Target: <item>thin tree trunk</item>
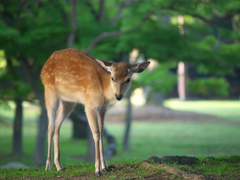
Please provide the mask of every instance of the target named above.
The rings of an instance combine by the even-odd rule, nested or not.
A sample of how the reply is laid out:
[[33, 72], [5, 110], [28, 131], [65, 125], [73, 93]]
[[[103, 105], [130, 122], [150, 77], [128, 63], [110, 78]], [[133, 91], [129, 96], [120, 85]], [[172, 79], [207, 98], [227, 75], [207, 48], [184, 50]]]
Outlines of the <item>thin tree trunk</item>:
[[75, 139], [87, 139], [88, 134], [87, 136], [88, 123], [87, 118], [85, 114], [83, 105], [78, 104], [75, 108], [73, 112], [71, 113], [70, 118], [72, 120], [73, 124], [73, 129], [72, 138]]
[[23, 153], [22, 146], [22, 124], [23, 114], [22, 99], [18, 98], [14, 100], [16, 105], [14, 121], [13, 128], [13, 136], [12, 153], [15, 154], [21, 154]]
[[99, 3], [99, 16], [98, 20], [99, 22], [103, 22], [104, 21], [105, 13], [105, 0], [100, 0]]
[[130, 89], [127, 94], [127, 98], [128, 102], [127, 107], [127, 111], [125, 120], [126, 124], [126, 128], [124, 137], [123, 142], [123, 151], [129, 151], [129, 144], [130, 132], [132, 117], [132, 105], [130, 99], [132, 93]]
[[77, 119], [75, 119], [73, 120], [72, 118], [73, 126], [72, 139], [87, 139], [87, 131], [86, 127], [88, 126], [88, 123], [82, 121]]
[[72, 47], [75, 40], [77, 28], [77, 20], [76, 5], [76, 0], [72, 0], [70, 1], [71, 13], [71, 26], [72, 30], [69, 34], [67, 40], [67, 47], [70, 48]]
[[[126, 127], [124, 136], [123, 141], [123, 151], [128, 151], [129, 149], [129, 144], [130, 130], [132, 118], [132, 105], [130, 99], [132, 93], [130, 88], [127, 93], [127, 107], [125, 119], [126, 126], [124, 127]], [[129, 63], [129, 55], [125, 53], [122, 53], [120, 58], [122, 63], [123, 62]]]
[[116, 145], [115, 139], [112, 135], [111, 136], [105, 128], [104, 129], [104, 133], [103, 135], [106, 139], [108, 143], [108, 145], [106, 149], [105, 150], [105, 157], [106, 161], [108, 161], [112, 158], [111, 157], [117, 154]]
[[38, 131], [36, 139], [35, 152], [33, 161], [35, 166], [44, 166], [46, 161], [46, 137], [47, 133], [48, 121], [47, 113], [44, 102], [44, 94], [42, 93], [37, 96], [42, 98], [39, 99], [41, 108], [41, 113], [40, 117], [38, 121]]
[[[115, 139], [112, 135], [111, 136], [105, 128], [104, 127], [104, 131], [103, 136], [106, 138], [108, 145], [105, 149], [105, 157], [106, 161], [108, 161], [110, 160], [112, 156], [116, 155], [117, 151]], [[92, 133], [89, 126], [88, 126], [87, 130], [88, 140], [88, 149], [87, 154], [85, 160], [85, 162], [94, 162], [95, 160], [95, 144], [93, 138]]]

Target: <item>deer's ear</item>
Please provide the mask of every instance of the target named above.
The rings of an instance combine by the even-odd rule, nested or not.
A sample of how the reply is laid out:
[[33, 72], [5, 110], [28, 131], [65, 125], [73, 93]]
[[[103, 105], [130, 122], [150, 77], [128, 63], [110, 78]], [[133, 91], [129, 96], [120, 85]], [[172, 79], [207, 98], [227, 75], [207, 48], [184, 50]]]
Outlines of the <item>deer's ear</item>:
[[96, 59], [96, 60], [103, 68], [109, 72], [112, 72], [112, 65], [113, 63], [107, 61]]
[[144, 71], [148, 66], [150, 63], [151, 62], [147, 61], [145, 62], [139, 63], [132, 65], [132, 71], [135, 73], [140, 73]]

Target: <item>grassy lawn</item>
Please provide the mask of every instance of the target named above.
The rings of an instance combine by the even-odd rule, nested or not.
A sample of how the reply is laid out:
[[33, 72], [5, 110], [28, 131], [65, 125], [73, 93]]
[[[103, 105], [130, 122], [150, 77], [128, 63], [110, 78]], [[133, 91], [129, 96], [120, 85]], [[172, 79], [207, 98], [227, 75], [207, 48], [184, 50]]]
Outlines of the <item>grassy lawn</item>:
[[236, 121], [240, 121], [240, 101], [186, 101], [184, 102], [176, 100], [168, 100], [163, 104], [167, 107], [171, 108], [171, 109], [187, 111], [192, 111], [200, 113], [210, 114], [212, 115], [221, 117], [226, 119], [227, 120]]
[[[230, 125], [222, 124], [214, 124], [192, 123], [141, 123], [137, 122], [132, 124], [131, 139], [131, 152], [121, 152], [121, 146], [119, 146], [119, 153], [112, 159], [115, 160], [127, 159], [136, 158], [136, 159], [143, 158], [147, 158], [154, 155], [158, 156], [171, 155], [205, 156], [237, 155], [240, 151], [239, 137], [240, 137], [239, 127]], [[123, 125], [113, 124], [109, 125], [106, 125], [110, 132], [116, 136], [118, 144], [121, 144], [121, 138], [123, 135], [124, 129]]]
[[240, 157], [233, 156], [229, 157], [222, 157], [214, 158], [210, 157], [204, 158], [200, 158], [194, 161], [188, 161], [188, 163], [172, 162], [163, 162], [159, 164], [157, 161], [151, 160], [148, 164], [144, 166], [140, 160], [135, 160], [123, 161], [116, 163], [109, 162], [109, 172], [103, 172], [103, 175], [99, 177], [96, 176], [94, 172], [94, 164], [84, 164], [80, 163], [73, 165], [65, 165], [65, 171], [56, 171], [55, 167], [53, 167], [53, 171], [45, 171], [43, 167], [37, 168], [31, 167], [33, 168], [7, 169], [0, 169], [0, 179], [43, 179], [84, 179], [88, 180], [99, 179], [119, 179], [123, 180], [128, 179], [170, 179], [174, 180], [193, 179], [206, 179], [203, 177], [207, 177], [211, 179], [238, 179], [240, 174], [239, 168], [240, 164]]
[[[131, 127], [130, 144], [130, 152], [123, 152], [121, 145], [125, 128], [124, 123], [106, 123], [105, 125], [109, 132], [115, 136], [118, 146], [117, 155], [113, 157], [110, 163], [122, 160], [137, 159], [142, 160], [154, 155], [160, 157], [166, 155], [182, 155], [203, 157], [210, 156], [223, 156], [240, 155], [240, 142], [239, 144], [240, 135], [239, 126], [236, 126], [240, 119], [240, 102], [236, 101], [203, 101], [179, 102], [172, 100], [167, 100], [165, 105], [174, 109], [181, 110], [193, 111], [215, 115], [222, 117], [226, 119], [224, 122], [209, 119], [209, 121], [197, 122], [194, 121], [190, 122], [148, 122], [133, 122]], [[25, 103], [23, 137], [23, 146], [24, 156], [15, 156], [11, 155], [12, 126], [13, 110], [0, 109], [0, 165], [15, 161], [21, 162], [27, 165], [32, 165], [32, 156], [34, 151], [35, 141], [37, 130], [37, 119], [39, 112], [35, 107], [35, 110], [29, 108]], [[60, 145], [61, 151], [61, 160], [64, 165], [69, 165], [84, 162], [83, 157], [86, 153], [87, 149], [87, 145], [86, 141], [81, 140], [71, 140], [71, 124], [64, 122], [61, 131]]]

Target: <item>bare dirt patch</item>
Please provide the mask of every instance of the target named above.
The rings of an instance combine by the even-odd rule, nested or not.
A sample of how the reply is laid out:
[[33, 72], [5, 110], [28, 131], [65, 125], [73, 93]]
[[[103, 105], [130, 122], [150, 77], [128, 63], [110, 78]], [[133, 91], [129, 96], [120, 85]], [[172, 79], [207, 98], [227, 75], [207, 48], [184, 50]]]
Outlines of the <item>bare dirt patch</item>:
[[[156, 122], [169, 121], [192, 121], [199, 122], [208, 121], [209, 119], [214, 120], [220, 119], [218, 117], [210, 115], [193, 112], [187, 111], [180, 111], [160, 106], [154, 105], [146, 105], [146, 106], [135, 108], [133, 108], [132, 115], [133, 122], [134, 121], [152, 121]], [[120, 122], [124, 120], [125, 119], [126, 109], [125, 107], [120, 107], [116, 106], [108, 109], [105, 120], [109, 122]]]

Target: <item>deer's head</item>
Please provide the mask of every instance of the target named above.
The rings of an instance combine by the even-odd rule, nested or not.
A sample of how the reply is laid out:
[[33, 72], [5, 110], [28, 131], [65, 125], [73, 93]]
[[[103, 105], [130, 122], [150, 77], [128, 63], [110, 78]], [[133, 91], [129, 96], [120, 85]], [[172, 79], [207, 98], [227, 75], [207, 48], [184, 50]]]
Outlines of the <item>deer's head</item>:
[[111, 63], [106, 61], [100, 60], [97, 59], [97, 60], [104, 69], [111, 73], [111, 86], [113, 91], [115, 95], [115, 100], [116, 98], [119, 102], [121, 100], [126, 92], [129, 88], [131, 83], [131, 80], [133, 73], [140, 73], [144, 71], [148, 66], [151, 63], [148, 61], [131, 65], [127, 63], [123, 62], [115, 63]]

